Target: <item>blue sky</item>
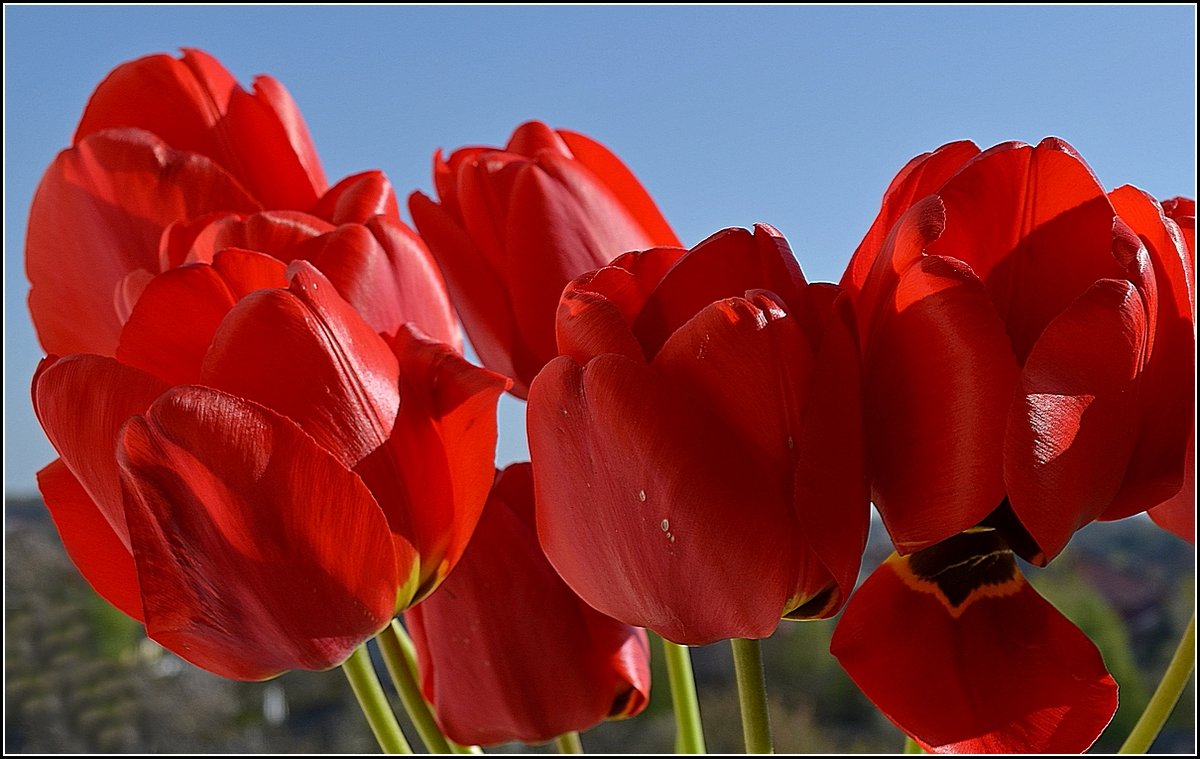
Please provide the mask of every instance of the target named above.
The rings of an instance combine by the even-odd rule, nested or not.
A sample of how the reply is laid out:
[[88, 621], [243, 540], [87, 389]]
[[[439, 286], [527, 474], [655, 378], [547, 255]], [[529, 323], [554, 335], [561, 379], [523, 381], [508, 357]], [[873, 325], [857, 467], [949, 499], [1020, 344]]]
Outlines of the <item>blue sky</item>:
[[[684, 241], [691, 245], [722, 227], [767, 221], [784, 231], [810, 279], [836, 280], [876, 212], [883, 189], [909, 157], [963, 137], [984, 144], [1057, 135], [1074, 144], [1108, 188], [1131, 182], [1160, 197], [1195, 194], [1195, 11], [1193, 7], [967, 7], [961, 8], [381, 7], [5, 7], [5, 488], [8, 493], [33, 491], [35, 471], [54, 457], [29, 408], [28, 383], [40, 354], [26, 311], [22, 251], [28, 206], [39, 178], [56, 153], [67, 145], [91, 89], [119, 62], [188, 45], [214, 53], [246, 85], [259, 72], [282, 80], [301, 106], [331, 180], [369, 167], [385, 169], [400, 193], [430, 188], [430, 157], [437, 147], [503, 143], [517, 123], [533, 118], [587, 133], [613, 148], [644, 182]], [[521, 404], [508, 401], [503, 408], [499, 462], [525, 456]]]

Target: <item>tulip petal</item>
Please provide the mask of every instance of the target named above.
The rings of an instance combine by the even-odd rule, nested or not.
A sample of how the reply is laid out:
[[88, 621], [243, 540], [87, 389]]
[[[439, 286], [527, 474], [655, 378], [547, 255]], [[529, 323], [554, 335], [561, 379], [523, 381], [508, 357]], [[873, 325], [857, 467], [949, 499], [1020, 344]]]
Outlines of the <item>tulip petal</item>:
[[190, 264], [167, 271], [151, 280], [137, 300], [130, 316], [122, 330], [116, 356], [121, 362], [154, 375], [170, 384], [183, 384], [199, 382], [205, 356], [223, 319], [242, 297], [257, 290], [287, 288], [285, 265], [273, 258], [251, 251], [228, 248], [216, 254], [212, 264]]
[[626, 253], [599, 270], [582, 275], [568, 284], [562, 294], [556, 321], [556, 334], [559, 353], [568, 356], [582, 365], [592, 358], [603, 353], [617, 353], [635, 360], [644, 360], [643, 349], [633, 334], [632, 327], [645, 303], [667, 272], [688, 251], [678, 248], [654, 248], [650, 250]]
[[798, 292], [806, 283], [787, 243], [777, 231], [766, 225], [758, 224], [752, 234], [745, 229], [730, 228], [714, 234], [683, 256], [667, 273], [643, 306], [633, 329], [650, 359], [675, 331], [708, 304], [727, 297], [739, 297], [749, 290], [761, 288], [775, 293], [794, 308], [798, 303]]
[[[40, 363], [33, 379], [33, 404], [42, 428], [70, 471], [102, 514], [110, 529], [128, 551], [129, 543], [120, 481], [115, 457], [120, 427], [132, 416], [142, 413], [169, 387], [157, 378], [109, 358], [90, 355], [73, 355], [61, 359], [47, 358]], [[74, 495], [68, 492], [66, 497], [74, 502]]]
[[[310, 187], [314, 197], [321, 197], [327, 190], [328, 184], [314, 144], [298, 107], [284, 86], [271, 76], [257, 76], [253, 83], [253, 96], [246, 99], [256, 105], [256, 118], [261, 120], [262, 139], [254, 154], [254, 160], [265, 162], [261, 152], [263, 142], [278, 151], [280, 158], [263, 172], [273, 191], [281, 190], [297, 193], [297, 200], [303, 199], [303, 204], [284, 202], [270, 203], [275, 207], [306, 209], [312, 205], [308, 200]], [[247, 145], [255, 145], [245, 136], [254, 122], [248, 119], [246, 124], [238, 124], [238, 139], [247, 140]], [[237, 120], [239, 92], [235, 92], [230, 108], [230, 118]], [[281, 128], [290, 149], [286, 152], [276, 137]], [[296, 176], [297, 188], [282, 186], [291, 181], [290, 176]], [[294, 161], [298, 161], [302, 174], [293, 169]]]
[[193, 383], [199, 380], [204, 357], [221, 322], [238, 301], [218, 269], [204, 264], [194, 264], [164, 272], [154, 278], [144, 290], [122, 332], [116, 355], [117, 359], [127, 365], [154, 375], [170, 385]]
[[895, 177], [884, 194], [880, 211], [864, 238], [852, 256], [840, 284], [852, 297], [857, 298], [884, 245], [886, 239], [897, 222], [920, 199], [935, 192], [961, 167], [980, 152], [973, 142], [964, 140], [947, 144], [930, 153], [924, 153], [911, 160]]
[[754, 298], [727, 298], [708, 305], [672, 334], [651, 363], [662, 377], [697, 408], [707, 410], [726, 429], [729, 436], [747, 446], [747, 454], [763, 463], [765, 471], [788, 473], [787, 481], [778, 483], [781, 497], [791, 489], [790, 475], [796, 463], [796, 444], [814, 360], [803, 326], [768, 293], [746, 294]]
[[[541, 552], [533, 523], [533, 489], [529, 464], [514, 464], [500, 474], [464, 559], [438, 592], [405, 614], [419, 653], [423, 692], [433, 705], [442, 731], [458, 743], [487, 745], [516, 740], [531, 743], [546, 742], [565, 732], [585, 730], [602, 721], [612, 710], [615, 696], [626, 701], [631, 679], [648, 678], [648, 648], [645, 633], [603, 616], [583, 603], [561, 580]], [[624, 655], [633, 660], [634, 674], [621, 671]]]
[[275, 289], [288, 287], [286, 268], [279, 260], [255, 251], [228, 248], [219, 252], [214, 256], [212, 265], [219, 272], [234, 295], [239, 300], [252, 292], [262, 289]]
[[96, 87], [82, 116], [74, 137], [77, 144], [91, 135], [110, 128], [133, 127], [152, 133], [177, 150], [200, 153], [222, 164], [222, 149], [218, 146], [215, 128], [227, 108], [231, 92], [238, 87], [236, 80], [219, 62], [201, 51], [189, 50], [180, 60], [166, 54], [150, 55], [119, 65]]
[[1192, 467], [1184, 463], [1185, 449], [1193, 429], [1194, 414], [1195, 344], [1192, 269], [1186, 242], [1155, 200], [1136, 188], [1125, 186], [1114, 191], [1109, 197], [1122, 220], [1128, 224], [1145, 246], [1153, 266], [1157, 309], [1152, 313], [1156, 318], [1148, 360], [1139, 381], [1140, 429], [1121, 489], [1101, 518], [1106, 519], [1122, 518], [1164, 501], [1177, 491]]
[[289, 290], [260, 290], [245, 297], [222, 322], [202, 367], [202, 383], [259, 403], [292, 419], [350, 468], [389, 438], [400, 402], [398, 387], [399, 364], [384, 342], [335, 291], [326, 279], [307, 262], [295, 262]]
[[397, 539], [415, 546], [421, 561], [419, 583], [413, 603], [434, 590], [456, 565], [472, 534], [492, 484], [497, 433], [496, 403], [509, 384], [508, 379], [472, 365], [449, 346], [427, 338], [409, 326], [402, 327], [392, 343], [400, 366], [400, 406], [392, 432], [386, 443], [358, 464], [356, 471], [375, 495]]
[[1001, 463], [1007, 413], [1019, 371], [1002, 325], [982, 284], [963, 262], [939, 257], [920, 258], [900, 276], [898, 285], [881, 303], [864, 357], [867, 469], [871, 473], [873, 498], [897, 549], [904, 553], [922, 549], [977, 524], [1000, 504], [1006, 494]]
[[624, 206], [636, 219], [649, 239], [654, 241], [652, 245], [677, 247], [682, 245], [648, 192], [619, 158], [604, 146], [580, 133], [560, 129], [558, 134], [576, 160], [588, 168], [609, 190], [614, 197], [620, 198]]
[[1022, 364], [1044, 327], [1098, 279], [1124, 277], [1121, 265], [1111, 255], [1114, 212], [1094, 174], [1073, 149], [1061, 140], [1048, 138], [1036, 147], [1008, 143], [983, 152], [961, 170], [938, 191], [946, 209], [947, 222], [944, 234], [927, 249], [930, 254], [951, 256], [966, 262], [985, 283], [1010, 336], [1015, 355]]
[[185, 385], [168, 391], [144, 416], [132, 418], [123, 430], [119, 458], [149, 637], [198, 666], [231, 679], [262, 680], [294, 668], [324, 670], [340, 663], [391, 620], [399, 581], [398, 568], [406, 572], [414, 557], [395, 552], [383, 514], [362, 482], [289, 420], [256, 404], [206, 388]]
[[1195, 307], [1195, 225], [1196, 205], [1194, 199], [1178, 197], [1161, 201], [1164, 213], [1176, 223], [1186, 244], [1190, 289], [1193, 311]]
[[43, 348], [54, 354], [90, 353], [114, 355], [121, 325], [116, 304], [125, 277], [139, 270], [157, 274], [160, 234], [172, 221], [219, 211], [255, 211], [258, 204], [220, 167], [201, 156], [173, 151], [149, 133], [127, 129], [106, 131], [86, 137], [77, 146], [60, 153], [43, 178], [31, 206], [26, 248], [26, 271], [32, 286], [28, 302]]
[[[562, 356], [549, 363], [532, 386], [527, 418], [537, 497], [538, 534], [548, 558], [571, 588], [596, 609], [625, 623], [650, 628], [672, 641], [695, 646], [730, 637], [762, 638], [772, 634], [794, 588], [796, 554], [790, 500], [781, 498], [777, 481], [718, 425], [685, 400], [651, 368], [622, 356], [606, 353], [582, 367]], [[744, 592], [747, 577], [754, 577], [755, 593]]]
[[[527, 397], [528, 385], [515, 366], [522, 351], [517, 338], [511, 302], [501, 275], [489, 265], [472, 240], [443, 208], [421, 193], [415, 192], [409, 198], [409, 208], [415, 224], [445, 277], [447, 286], [472, 344], [484, 365], [493, 370], [514, 379], [513, 394], [521, 398]], [[519, 360], [523, 368], [527, 361]]]
[[461, 337], [450, 306], [444, 283], [428, 251], [418, 236], [401, 223], [380, 216], [366, 225], [344, 225], [310, 245], [305, 256], [326, 276], [339, 292], [377, 333], [394, 336], [405, 322], [413, 322], [436, 339], [449, 343], [461, 351]]
[[1162, 528], [1195, 545], [1196, 492], [1195, 485], [1195, 435], [1193, 427], [1192, 437], [1189, 439], [1185, 461], [1184, 480], [1181, 489], [1170, 499], [1148, 511], [1150, 518]]
[[[860, 404], [857, 349], [852, 340], [841, 345], [841, 351], [824, 351], [825, 360], [845, 362], [843, 367], [824, 367], [827, 380], [849, 380], [842, 391], [823, 386], [821, 402], [846, 402], [825, 410], [828, 424], [819, 424], [819, 432], [833, 437], [825, 440], [805, 424], [818, 421], [810, 386], [817, 366], [802, 321], [808, 313], [789, 314], [773, 294], [761, 290], [711, 304], [671, 336], [652, 363], [677, 395], [686, 399], [695, 408], [708, 410], [727, 438], [738, 441], [766, 473], [776, 473], [771, 483], [781, 503], [796, 503], [796, 542], [822, 543], [822, 553], [799, 551], [786, 612], [805, 607], [799, 616], [830, 616], [846, 597], [840, 592], [832, 593], [835, 571], [847, 594], [853, 586], [866, 533], [869, 513], [862, 466]], [[811, 609], [805, 605], [819, 596], [824, 600]], [[813, 517], [819, 510], [829, 516]], [[844, 455], [856, 457], [843, 462]]]
[[508, 262], [503, 239], [504, 226], [510, 204], [510, 196], [517, 176], [534, 169], [532, 163], [521, 156], [499, 151], [484, 151], [466, 160], [456, 162], [456, 200], [461, 214], [457, 219], [491, 266], [499, 272], [506, 272]]
[[803, 604], [787, 613], [788, 618], [824, 618], [836, 613], [850, 596], [858, 576], [870, 522], [869, 491], [865, 468], [862, 408], [862, 385], [858, 346], [853, 331], [854, 316], [848, 298], [832, 285], [811, 285], [806, 289], [811, 301], [830, 295], [830, 304], [823, 309], [822, 340], [813, 361], [814, 369], [806, 391], [805, 404], [795, 441], [797, 456], [794, 477], [794, 501], [800, 532], [835, 584], [823, 603], [819, 597], [796, 599]]
[[196, 227], [185, 233], [181, 230], [172, 242], [172, 257], [178, 256], [177, 251], [185, 241], [187, 235], [191, 235], [185, 260], [189, 262], [211, 262], [219, 251], [229, 248], [241, 248], [260, 252], [284, 262], [303, 257], [304, 246], [318, 237], [334, 230], [334, 226], [314, 216], [296, 211], [267, 211], [242, 218], [230, 215], [214, 218], [207, 225]]
[[1131, 391], [1140, 370], [1146, 336], [1144, 304], [1136, 288], [1126, 280], [1100, 280], [1048, 326], [1034, 346], [1022, 370], [1017, 392], [1009, 413], [1004, 453], [1004, 476], [1012, 509], [1045, 555], [1032, 559], [1041, 565], [1058, 554], [1076, 530], [1096, 518], [1108, 507], [1120, 486], [1137, 434], [1137, 403]]
[[565, 158], [572, 158], [572, 152], [568, 146], [563, 135], [559, 132], [538, 121], [530, 121], [522, 124], [514, 131], [505, 148], [505, 152], [536, 159], [541, 154], [545, 152]]
[[873, 573], [850, 600], [834, 634], [830, 649], [866, 695], [898, 726], [928, 749], [940, 753], [1081, 753], [1093, 743], [1110, 720], [1117, 706], [1117, 687], [1092, 641], [1025, 583], [1013, 557], [993, 531], [973, 531], [909, 557], [893, 556]]
[[516, 174], [509, 198], [504, 230], [505, 273], [516, 322], [524, 343], [539, 363], [534, 372], [545, 362], [556, 355], [554, 318], [564, 285], [581, 274], [604, 266], [622, 253], [652, 247], [655, 242], [645, 236], [620, 203], [582, 169], [567, 159], [543, 155], [537, 163]]
[[105, 515], [60, 458], [38, 472], [38, 485], [67, 553], [79, 571], [97, 593], [123, 612], [139, 621], [144, 620], [136, 567], [131, 551], [114, 530]]
[[400, 218], [397, 199], [392, 185], [383, 172], [374, 169], [347, 177], [325, 193], [312, 211], [314, 215], [338, 225], [351, 223], [365, 224], [375, 216], [384, 215], [397, 222]]
[[270, 77], [256, 78], [253, 95], [243, 90], [217, 60], [198, 50], [186, 49], [181, 60], [162, 54], [148, 56], [119, 66], [96, 88], [76, 132], [76, 143], [101, 130], [116, 127], [134, 127], [154, 133], [175, 149], [201, 154], [221, 165], [267, 206], [308, 210], [327, 186], [310, 137], [296, 106], [282, 86]]

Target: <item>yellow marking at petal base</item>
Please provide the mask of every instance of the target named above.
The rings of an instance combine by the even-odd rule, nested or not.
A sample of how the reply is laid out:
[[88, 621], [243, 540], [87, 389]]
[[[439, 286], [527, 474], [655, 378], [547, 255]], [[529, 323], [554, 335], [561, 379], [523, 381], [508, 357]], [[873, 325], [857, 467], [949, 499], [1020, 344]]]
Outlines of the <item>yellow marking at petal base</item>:
[[972, 589], [959, 605], [952, 604], [937, 583], [917, 576], [912, 571], [907, 557], [902, 557], [894, 552], [885, 562], [908, 587], [914, 590], [935, 596], [953, 618], [958, 619], [968, 607], [978, 600], [986, 598], [1001, 598], [1014, 595], [1020, 591], [1026, 582], [1019, 570], [1014, 570], [1014, 575], [1009, 579], [999, 584], [983, 584]]
[[415, 557], [407, 580], [398, 588], [395, 608], [398, 613], [408, 608], [424, 597], [427, 593], [418, 598], [417, 594], [420, 587], [421, 571], [421, 563], [419, 557]]

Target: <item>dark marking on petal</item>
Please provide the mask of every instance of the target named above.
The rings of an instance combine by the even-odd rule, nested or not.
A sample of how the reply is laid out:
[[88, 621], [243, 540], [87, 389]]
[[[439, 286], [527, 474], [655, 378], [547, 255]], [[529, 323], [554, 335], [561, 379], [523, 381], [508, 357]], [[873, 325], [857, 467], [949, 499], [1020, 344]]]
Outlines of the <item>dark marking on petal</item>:
[[797, 606], [783, 614], [783, 619], [800, 620], [806, 620], [822, 618], [829, 615], [830, 609], [839, 599], [836, 584], [832, 583], [813, 596], [803, 601]]
[[906, 557], [892, 556], [888, 562], [901, 578], [912, 588], [935, 595], [956, 618], [972, 603], [980, 598], [1006, 596], [1018, 591], [1025, 581], [1017, 566], [1013, 551], [1007, 544], [1000, 532], [990, 527], [976, 527], [945, 540], [933, 546]]
[[998, 531], [1006, 544], [1021, 558], [1037, 566], [1045, 566], [1046, 562], [1045, 554], [1016, 516], [1007, 495], [997, 508], [982, 521], [979, 525], [993, 528]]

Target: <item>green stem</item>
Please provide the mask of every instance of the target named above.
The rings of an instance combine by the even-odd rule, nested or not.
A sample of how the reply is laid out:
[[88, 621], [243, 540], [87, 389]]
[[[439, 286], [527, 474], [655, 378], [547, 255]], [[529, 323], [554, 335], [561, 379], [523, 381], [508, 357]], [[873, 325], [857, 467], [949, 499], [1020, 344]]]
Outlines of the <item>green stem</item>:
[[1192, 616], [1173, 657], [1159, 685], [1132, 731], [1117, 753], [1123, 754], [1143, 754], [1148, 751], [1179, 699], [1190, 677], [1195, 665], [1195, 612]]
[[417, 680], [415, 667], [409, 662], [415, 662], [415, 654], [412, 649], [412, 643], [398, 621], [393, 619], [390, 625], [377, 638], [388, 671], [396, 687], [403, 705], [428, 751], [435, 754], [450, 754], [451, 750], [420, 690]]
[[375, 737], [385, 753], [394, 754], [412, 754], [412, 750], [404, 736], [378, 679], [364, 642], [342, 666], [344, 672]]
[[742, 716], [744, 740], [747, 753], [769, 754], [773, 752], [769, 715], [767, 710], [765, 677], [759, 640], [731, 639]]
[[690, 655], [688, 648], [663, 639], [662, 641], [677, 726], [676, 743], [676, 753], [687, 754], [702, 754], [706, 751], [704, 737]]
[[905, 738], [905, 743], [903, 753], [906, 754], [921, 754], [925, 753], [922, 747], [912, 738], [906, 735]]
[[584, 753], [579, 732], [573, 731], [561, 735], [555, 739], [555, 744], [560, 754], [580, 754]]

